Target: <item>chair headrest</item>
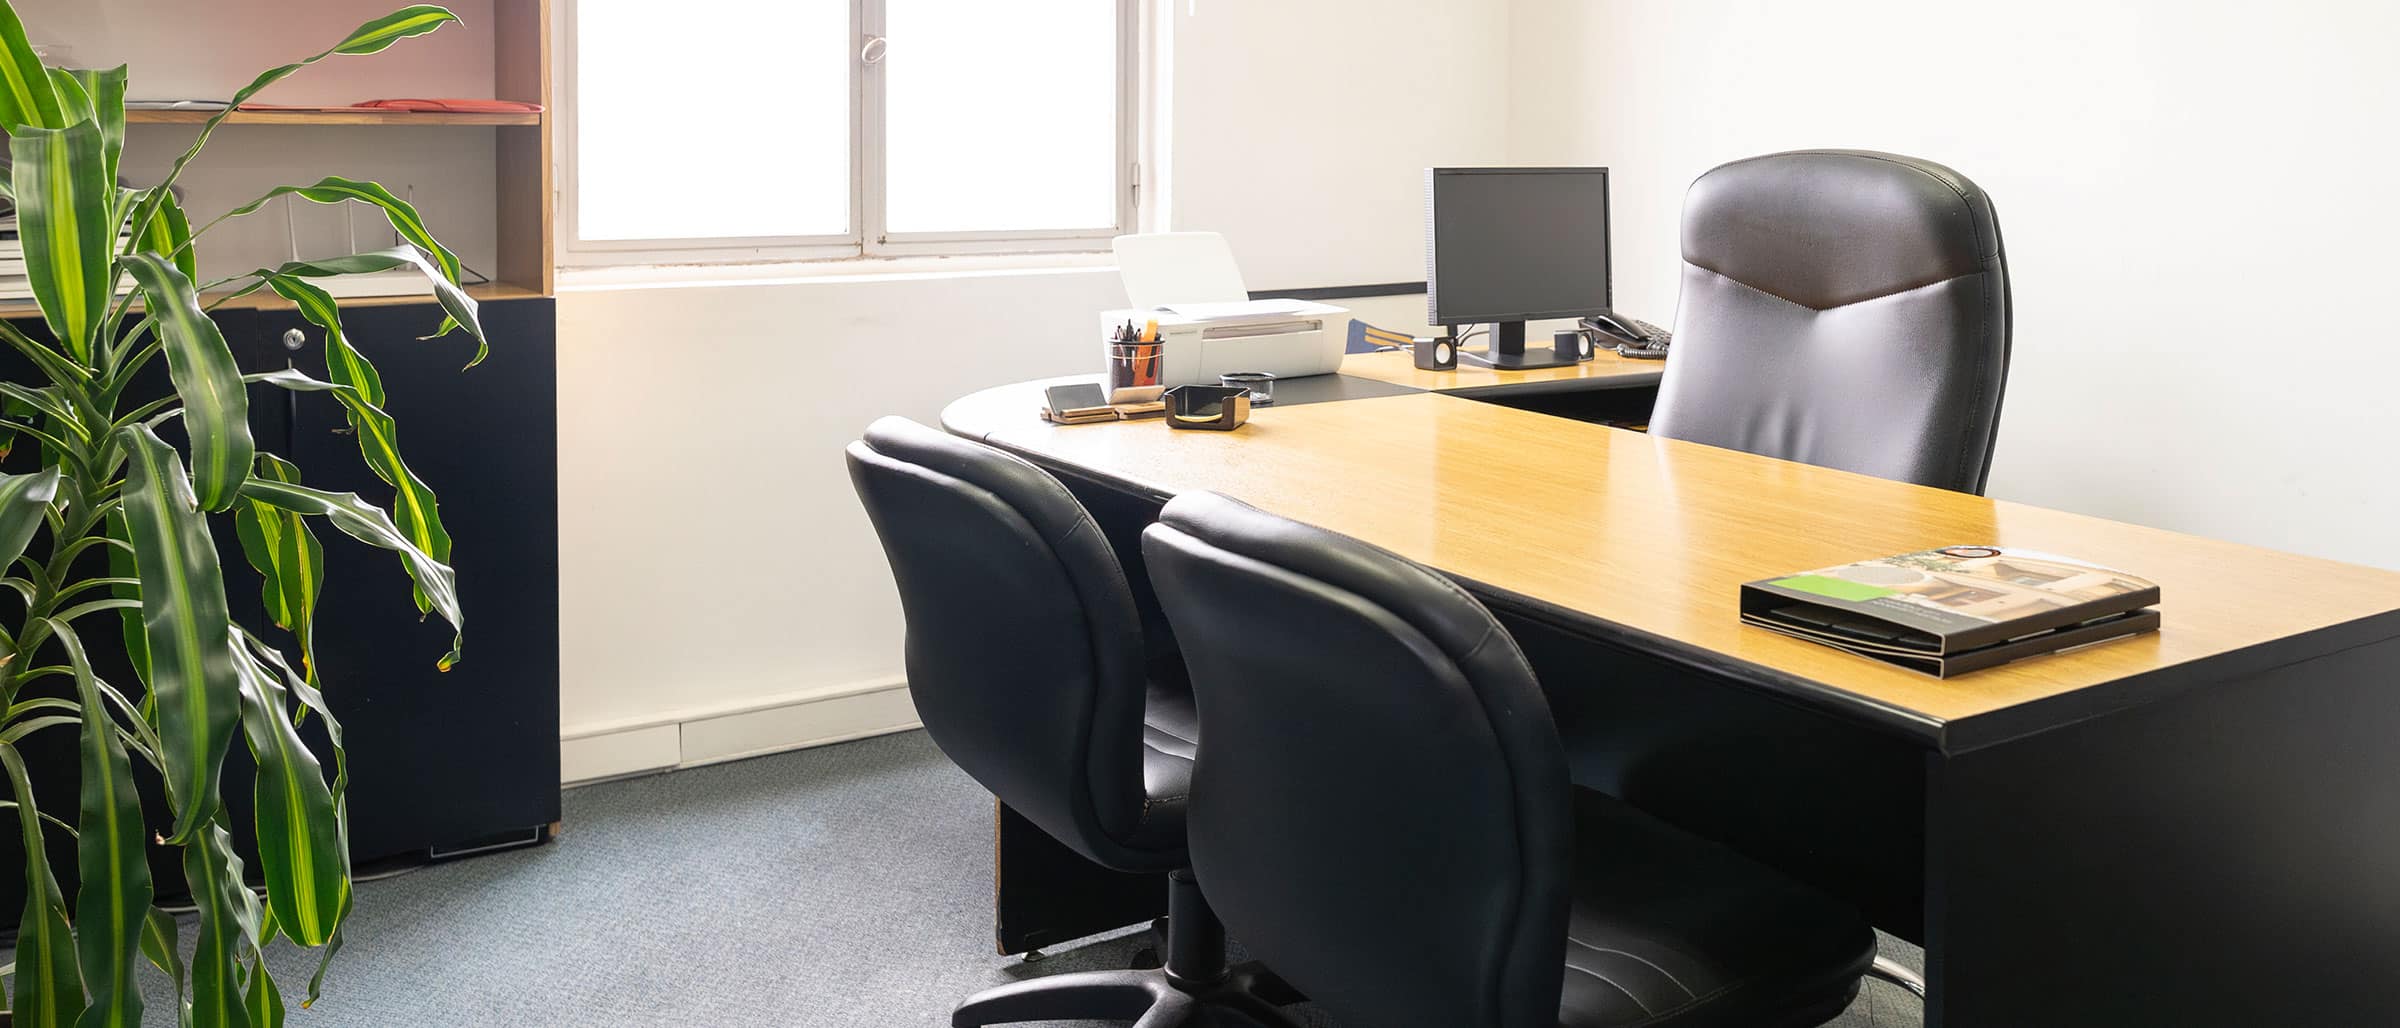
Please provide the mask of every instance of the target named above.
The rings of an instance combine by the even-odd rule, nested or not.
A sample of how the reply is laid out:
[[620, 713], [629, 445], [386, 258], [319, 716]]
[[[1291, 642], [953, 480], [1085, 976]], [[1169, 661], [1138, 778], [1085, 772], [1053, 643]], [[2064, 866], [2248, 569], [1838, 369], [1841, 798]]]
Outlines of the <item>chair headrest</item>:
[[1998, 259], [1999, 239], [1990, 202], [1974, 183], [1948, 167], [1921, 159], [1869, 151], [1809, 150], [1774, 154], [1727, 163], [1700, 176], [1687, 193], [1682, 222], [1682, 249], [1685, 262], [1802, 306], [1822, 310], [1922, 287], [1990, 268]]

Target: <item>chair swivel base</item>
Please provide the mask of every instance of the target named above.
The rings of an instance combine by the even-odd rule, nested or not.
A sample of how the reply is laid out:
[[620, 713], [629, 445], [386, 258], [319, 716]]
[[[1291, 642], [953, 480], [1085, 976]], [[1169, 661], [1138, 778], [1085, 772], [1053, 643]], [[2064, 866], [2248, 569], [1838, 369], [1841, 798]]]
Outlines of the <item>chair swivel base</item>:
[[1302, 1028], [1302, 1024], [1259, 995], [1274, 992], [1274, 983], [1255, 963], [1233, 967], [1216, 983], [1198, 984], [1175, 980], [1162, 970], [1112, 970], [1052, 975], [991, 989], [966, 1000], [952, 1014], [953, 1028], [970, 1028], [1029, 1021], [1090, 1020], [1131, 1021], [1136, 1028]]
[[1927, 997], [1928, 988], [1925, 977], [1885, 956], [1877, 955], [1867, 975], [1891, 982], [1907, 990], [1921, 1000]]
[[1001, 986], [970, 997], [953, 1011], [952, 1028], [972, 1028], [1029, 1021], [1078, 1020], [1131, 1020], [1139, 1028], [1302, 1028], [1278, 1006], [1301, 999], [1290, 987], [1257, 963], [1227, 966], [1224, 930], [1187, 869], [1169, 874], [1169, 914], [1165, 925], [1164, 968], [1058, 974]]

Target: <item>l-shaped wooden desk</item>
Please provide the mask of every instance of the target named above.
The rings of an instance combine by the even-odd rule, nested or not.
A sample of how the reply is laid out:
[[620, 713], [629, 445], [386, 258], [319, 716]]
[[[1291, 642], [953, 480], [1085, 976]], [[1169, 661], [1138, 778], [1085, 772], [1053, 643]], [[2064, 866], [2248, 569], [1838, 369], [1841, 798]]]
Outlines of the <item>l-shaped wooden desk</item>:
[[[1060, 427], [1038, 419], [1039, 382], [964, 397], [943, 413], [946, 429], [1018, 453], [1058, 473], [1099, 516], [1147, 607], [1152, 605], [1135, 540], [1167, 497], [1209, 489], [1388, 548], [1450, 575], [1494, 607], [1533, 660], [1567, 741], [1577, 779], [1851, 900], [1884, 929], [1928, 947], [1928, 1026], [1966, 1028], [2399, 1024], [2400, 851], [2400, 574], [1663, 439], [1511, 408], [1512, 393], [1652, 385], [1657, 367], [1614, 360], [1544, 373], [1417, 373], [1402, 354], [1371, 354], [1311, 387], [1296, 379], [1236, 433], [1178, 432], [1151, 421]], [[1741, 625], [1736, 608], [1740, 582], [1873, 556], [1968, 542], [2033, 548], [2123, 568], [2162, 584], [2160, 632], [1942, 680]], [[1049, 944], [1149, 916], [1157, 886], [1066, 861], [1005, 809], [999, 821], [1002, 950]]]

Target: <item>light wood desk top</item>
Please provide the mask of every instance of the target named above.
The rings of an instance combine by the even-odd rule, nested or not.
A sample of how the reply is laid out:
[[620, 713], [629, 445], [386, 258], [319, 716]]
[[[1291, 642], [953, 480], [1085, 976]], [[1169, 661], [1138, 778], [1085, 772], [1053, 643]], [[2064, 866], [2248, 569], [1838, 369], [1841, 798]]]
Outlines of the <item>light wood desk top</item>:
[[1665, 361], [1628, 359], [1604, 350], [1588, 361], [1569, 366], [1518, 371], [1498, 370], [1462, 364], [1454, 371], [1426, 371], [1415, 368], [1412, 353], [1395, 351], [1348, 355], [1338, 371], [1341, 375], [1370, 379], [1424, 390], [1472, 395], [1482, 391], [1505, 388], [1522, 393], [1600, 388], [1629, 388], [1657, 384], [1663, 371]]
[[[2400, 633], [2400, 573], [2316, 559], [1670, 440], [1429, 393], [1262, 409], [1234, 433], [1174, 431], [1152, 421], [1061, 427], [1038, 420], [1038, 389], [1029, 383], [983, 391], [955, 402], [942, 416], [948, 430], [1161, 496], [1208, 489], [1381, 546], [1474, 584], [1589, 620], [1638, 644], [1822, 704], [1846, 704], [1945, 748], [1968, 748], [2128, 705], [2219, 669], [2193, 666], [2204, 661], [2281, 663]], [[1741, 624], [1737, 588], [1746, 581], [1942, 545], [1976, 543], [2039, 549], [2120, 568], [2162, 584], [2162, 631], [1941, 680]]]

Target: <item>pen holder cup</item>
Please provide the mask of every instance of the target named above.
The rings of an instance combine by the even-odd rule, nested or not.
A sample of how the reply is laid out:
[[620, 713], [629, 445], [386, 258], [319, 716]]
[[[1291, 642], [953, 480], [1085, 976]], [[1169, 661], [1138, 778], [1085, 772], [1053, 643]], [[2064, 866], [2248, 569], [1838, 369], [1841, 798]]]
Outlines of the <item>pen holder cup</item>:
[[1184, 385], [1164, 391], [1165, 419], [1170, 428], [1198, 430], [1231, 431], [1246, 423], [1251, 411], [1249, 389], [1222, 386]]
[[1163, 345], [1159, 343], [1113, 343], [1108, 344], [1106, 378], [1109, 402], [1114, 404], [1151, 402], [1158, 399], [1163, 391]]

